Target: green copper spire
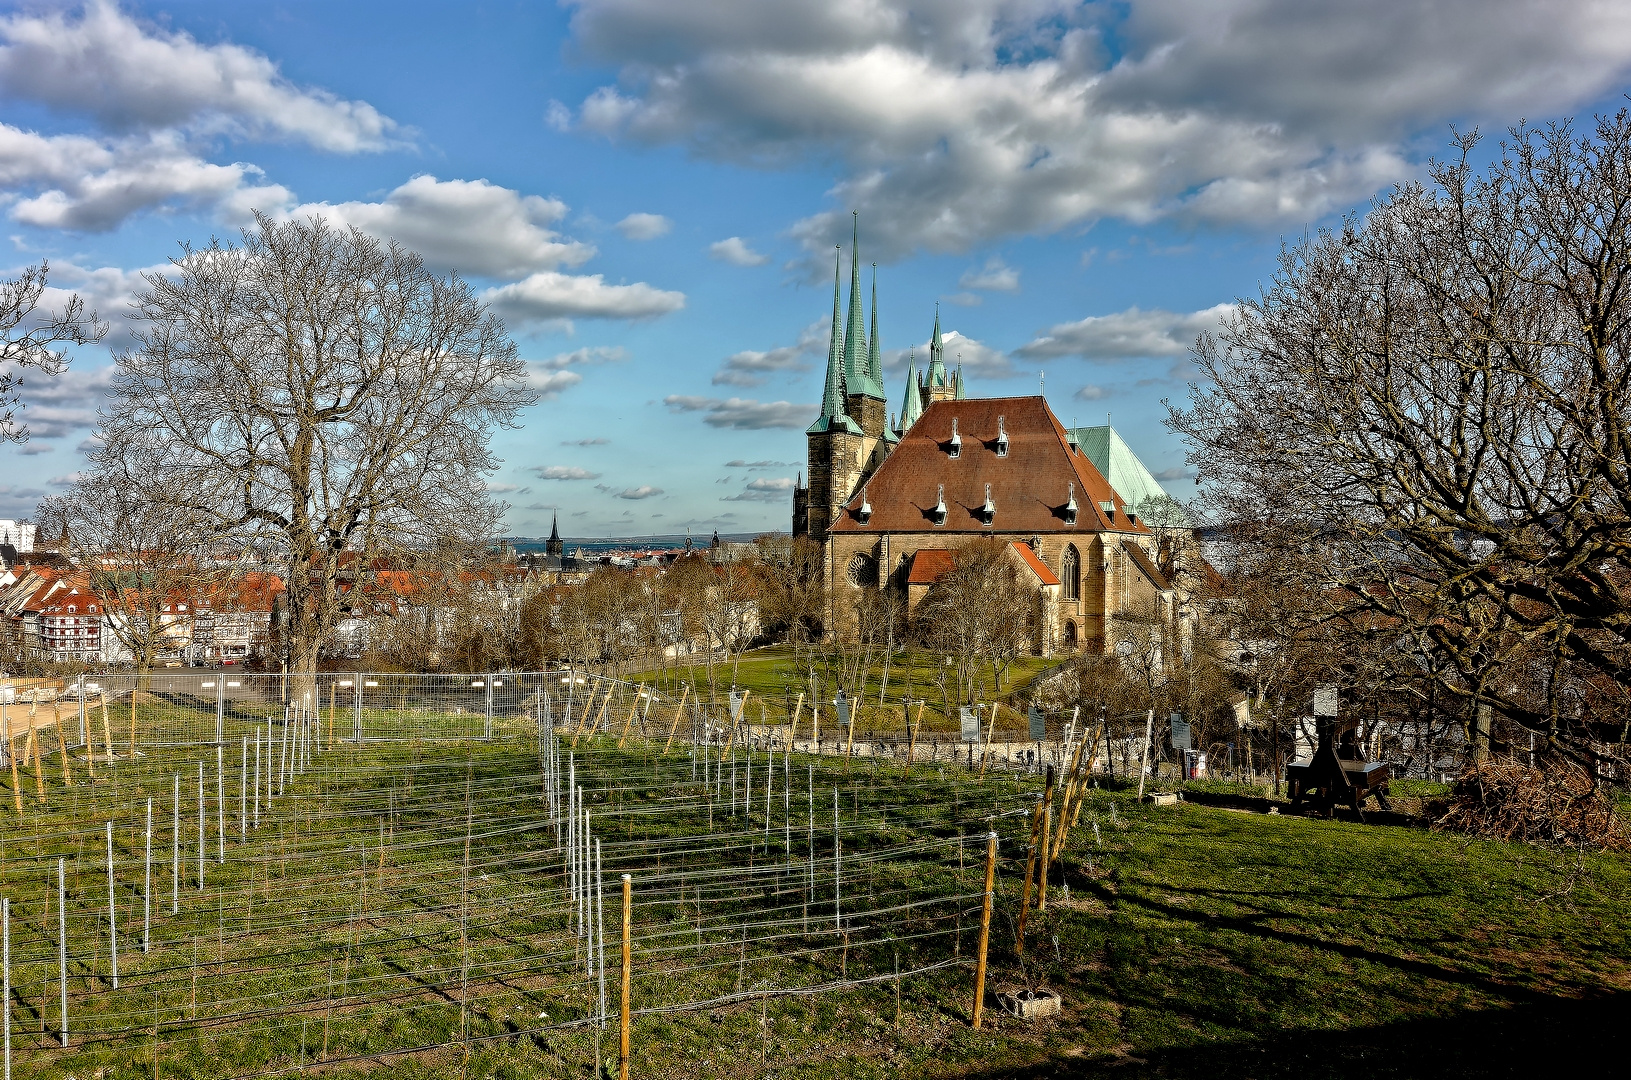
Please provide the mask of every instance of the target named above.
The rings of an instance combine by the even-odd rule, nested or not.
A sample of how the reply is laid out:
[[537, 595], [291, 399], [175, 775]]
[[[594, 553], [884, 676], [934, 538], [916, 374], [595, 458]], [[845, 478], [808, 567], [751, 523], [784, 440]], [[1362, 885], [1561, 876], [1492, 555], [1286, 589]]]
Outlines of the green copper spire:
[[900, 430], [902, 434], [909, 431], [922, 412], [921, 395], [919, 388], [914, 359], [910, 361], [906, 379], [906, 387], [900, 417]]
[[843, 367], [847, 393], [862, 394], [882, 400], [886, 397], [880, 382], [871, 376], [865, 322], [864, 301], [860, 291], [858, 243], [858, 215], [856, 215], [852, 237], [852, 268], [847, 319], [843, 342]]
[[847, 414], [845, 407], [845, 386], [842, 362], [842, 329], [840, 321], [840, 273], [841, 247], [835, 250], [835, 276], [832, 324], [821, 417], [807, 429], [808, 434], [838, 429], [859, 433], [859, 428]]
[[943, 345], [940, 322], [939, 308], [937, 302], [933, 331], [930, 346], [930, 360], [927, 372], [926, 385], [931, 388], [946, 386], [946, 371], [943, 359]]
[[965, 385], [963, 379], [960, 361], [954, 374], [955, 388], [954, 400], [964, 400], [966, 397]]
[[872, 263], [873, 279], [872, 286], [870, 332], [868, 342], [867, 375], [869, 380], [882, 390], [882, 379], [878, 319], [877, 284], [877, 265]]

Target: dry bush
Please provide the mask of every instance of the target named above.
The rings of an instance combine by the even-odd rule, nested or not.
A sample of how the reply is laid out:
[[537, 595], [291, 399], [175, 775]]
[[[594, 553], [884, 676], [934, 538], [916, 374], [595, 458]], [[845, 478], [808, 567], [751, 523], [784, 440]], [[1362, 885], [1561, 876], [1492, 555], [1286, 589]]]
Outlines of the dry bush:
[[1488, 761], [1470, 769], [1454, 782], [1443, 813], [1437, 816], [1433, 827], [1493, 839], [1575, 847], [1621, 850], [1631, 849], [1631, 834], [1616, 811], [1609, 793], [1573, 762], [1557, 761], [1540, 770], [1512, 761]]

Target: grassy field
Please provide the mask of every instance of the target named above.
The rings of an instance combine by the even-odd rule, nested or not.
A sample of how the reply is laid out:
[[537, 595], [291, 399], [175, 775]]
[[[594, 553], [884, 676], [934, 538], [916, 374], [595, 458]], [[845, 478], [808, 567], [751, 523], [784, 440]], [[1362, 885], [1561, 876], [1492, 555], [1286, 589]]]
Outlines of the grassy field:
[[[884, 686], [885, 666], [880, 660], [867, 670], [861, 723], [866, 730], [899, 732], [904, 727], [901, 699], [925, 700], [923, 732], [953, 732], [958, 727], [955, 717], [947, 718], [938, 678], [943, 673], [945, 657], [920, 650], [906, 650], [896, 655], [888, 666], [888, 684]], [[837, 685], [837, 668], [805, 652], [803, 665], [795, 664], [790, 646], [774, 646], [748, 652], [735, 670], [735, 685], [755, 695], [770, 722], [785, 719], [803, 692], [806, 723], [810, 701], [810, 669], [814, 667], [823, 700], [831, 700]], [[697, 665], [634, 673], [631, 680], [661, 685], [665, 692], [677, 697], [685, 681], [706, 697], [708, 687], [706, 666]], [[1036, 674], [1056, 661], [1035, 657], [1022, 657], [1009, 668], [998, 696], [1004, 698], [1029, 684]], [[732, 665], [715, 663], [715, 680], [722, 698], [732, 686]], [[1023, 728], [1023, 719], [1004, 709], [998, 728]], [[879, 706], [879, 692], [884, 692], [883, 707]], [[987, 671], [986, 691], [991, 690]], [[854, 687], [845, 688], [853, 696]]]
[[[1623, 1046], [1631, 963], [1631, 861], [1619, 856], [1574, 857], [1434, 833], [1205, 808], [1140, 806], [1123, 790], [1094, 791], [1062, 861], [1047, 912], [1032, 915], [1022, 960], [1015, 939], [1026, 808], [1037, 791], [1033, 778], [793, 758], [789, 794], [732, 817], [730, 764], [705, 783], [685, 753], [584, 736], [572, 759], [602, 840], [616, 1009], [615, 875], [635, 877], [635, 1077], [1325, 1077], [1522, 1075], [1536, 1061], [1549, 1073]], [[305, 1070], [337, 1077], [589, 1077], [612, 1058], [617, 1033], [586, 1022], [594, 1005], [541, 792], [536, 733], [512, 716], [492, 742], [391, 744], [323, 750], [239, 839], [235, 771], [227, 773], [224, 860], [217, 861], [213, 750], [206, 753], [208, 833], [203, 888], [197, 888], [197, 752], [153, 751], [62, 787], [57, 763], [47, 758], [48, 802], [41, 807], [31, 773], [21, 773], [25, 812], [15, 815], [9, 773], [0, 776], [0, 892], [12, 898], [14, 1076], [141, 1077], [197, 1077], [280, 1075]], [[985, 1030], [968, 1027], [983, 831], [1001, 833], [989, 989], [1049, 985], [1065, 996], [1064, 1016], [1031, 1026], [988, 1010]], [[57, 1049], [56, 858], [68, 865], [71, 1049]], [[145, 800], [158, 809], [152, 952], [139, 953]], [[114, 990], [106, 948], [105, 821], [114, 821], [121, 982]], [[828, 927], [834, 803], [843, 837], [845, 934]], [[175, 775], [183, 775], [181, 910], [172, 916], [170, 803]], [[804, 777], [815, 790], [816, 844], [802, 842]]]

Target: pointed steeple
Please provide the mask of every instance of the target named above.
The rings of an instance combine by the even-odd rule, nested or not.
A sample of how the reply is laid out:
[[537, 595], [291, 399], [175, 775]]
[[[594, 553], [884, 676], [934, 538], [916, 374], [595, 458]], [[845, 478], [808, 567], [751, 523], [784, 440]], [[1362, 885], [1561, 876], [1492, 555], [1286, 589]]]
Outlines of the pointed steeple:
[[855, 214], [852, 223], [852, 261], [847, 318], [844, 331], [843, 350], [843, 371], [848, 392], [864, 392], [865, 384], [866, 346], [863, 303], [860, 292], [858, 249], [858, 214]]
[[859, 432], [858, 426], [848, 417], [845, 406], [845, 389], [840, 298], [840, 285], [841, 247], [835, 250], [835, 270], [832, 324], [821, 417], [807, 429], [808, 434], [837, 429]]
[[867, 377], [881, 389], [882, 381], [881, 360], [878, 321], [877, 281], [877, 263], [872, 263], [873, 277], [872, 286], [870, 331], [868, 343]]
[[550, 541], [559, 541], [560, 537], [558, 531], [558, 512], [552, 513], [552, 529], [549, 538]]
[[900, 417], [900, 432], [904, 435], [913, 425], [922, 413], [922, 401], [914, 359], [910, 360], [906, 380], [906, 387]]
[[962, 400], [966, 399], [966, 390], [963, 378], [960, 361], [954, 374], [955, 384], [955, 400]]
[[946, 371], [943, 358], [943, 343], [941, 329], [939, 308], [937, 302], [934, 325], [930, 345], [930, 360], [926, 375], [926, 385], [930, 388], [946, 386]]

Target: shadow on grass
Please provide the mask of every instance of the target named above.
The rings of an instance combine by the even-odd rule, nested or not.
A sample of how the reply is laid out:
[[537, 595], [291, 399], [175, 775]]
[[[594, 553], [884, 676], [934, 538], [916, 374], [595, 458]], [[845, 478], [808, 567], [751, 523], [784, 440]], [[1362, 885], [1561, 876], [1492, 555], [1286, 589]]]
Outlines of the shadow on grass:
[[1590, 1075], [1614, 1075], [1625, 1066], [1631, 1047], [1631, 1027], [1625, 1021], [1631, 993], [1617, 993], [1589, 999], [1553, 999], [1444, 1017], [1333, 1031], [1272, 1032], [1255, 1039], [1157, 1048], [1140, 1056], [1092, 1058], [1060, 1055], [1041, 1065], [966, 1073], [968, 1080], [1054, 1080], [1067, 1077], [1140, 1078], [1239, 1080], [1406, 1077], [1458, 1078], [1509, 1077], [1553, 1077], [1588, 1068]]

